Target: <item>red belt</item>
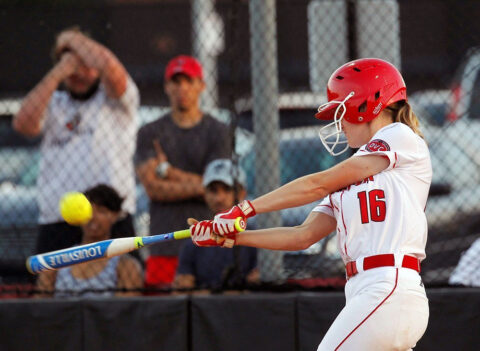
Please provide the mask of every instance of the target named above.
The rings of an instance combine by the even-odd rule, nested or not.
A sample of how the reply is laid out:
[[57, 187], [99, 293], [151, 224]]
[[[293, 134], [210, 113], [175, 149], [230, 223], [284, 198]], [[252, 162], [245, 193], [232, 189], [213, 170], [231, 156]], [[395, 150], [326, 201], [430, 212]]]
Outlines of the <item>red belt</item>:
[[[363, 258], [363, 270], [365, 271], [371, 269], [380, 267], [395, 266], [395, 258], [394, 254], [383, 254], [379, 255], [371, 256]], [[402, 261], [401, 267], [406, 268], [412, 269], [420, 273], [420, 261], [416, 257], [405, 255]], [[351, 261], [346, 264], [346, 271], [347, 279], [352, 277], [358, 273], [356, 261]]]

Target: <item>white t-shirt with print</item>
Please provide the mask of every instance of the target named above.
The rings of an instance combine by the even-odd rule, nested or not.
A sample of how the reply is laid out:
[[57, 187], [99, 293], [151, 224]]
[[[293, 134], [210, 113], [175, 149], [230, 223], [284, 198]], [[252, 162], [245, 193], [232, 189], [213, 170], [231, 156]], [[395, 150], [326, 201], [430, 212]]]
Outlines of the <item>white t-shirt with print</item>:
[[86, 101], [73, 100], [67, 91], [58, 91], [54, 93], [46, 110], [43, 122], [43, 135], [41, 147], [41, 159], [37, 186], [40, 214], [39, 223], [44, 224], [62, 221], [58, 208], [59, 200], [64, 193], [70, 191], [84, 191], [88, 188], [102, 183], [113, 186], [124, 199], [123, 209], [131, 213], [135, 213], [135, 177], [133, 165], [133, 156], [136, 143], [137, 115], [139, 100], [139, 90], [129, 76], [126, 91], [120, 99], [108, 98], [102, 84], [94, 95]]
[[345, 263], [363, 257], [387, 253], [402, 254], [412, 254], [421, 260], [425, 259], [425, 248], [427, 237], [427, 223], [425, 213], [425, 208], [432, 176], [432, 170], [429, 152], [425, 141], [403, 123], [393, 123], [379, 130], [368, 143], [362, 146], [352, 157], [361, 157], [367, 155], [381, 155], [388, 158], [389, 166], [382, 172], [327, 196], [313, 211], [324, 213], [336, 218], [337, 224], [337, 245]]

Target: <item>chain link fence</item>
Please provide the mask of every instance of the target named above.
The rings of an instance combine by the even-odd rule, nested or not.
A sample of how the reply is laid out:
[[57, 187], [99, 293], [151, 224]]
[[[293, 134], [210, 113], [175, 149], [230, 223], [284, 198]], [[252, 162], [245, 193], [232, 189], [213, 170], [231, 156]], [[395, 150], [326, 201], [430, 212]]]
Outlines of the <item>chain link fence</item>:
[[[427, 258], [422, 265], [422, 275], [426, 286], [445, 286], [462, 255], [479, 236], [480, 186], [477, 127], [480, 105], [480, 24], [472, 16], [480, 11], [479, 1], [313, 0], [226, 0], [73, 2], [0, 2], [3, 33], [13, 33], [5, 37], [0, 67], [3, 76], [0, 97], [0, 297], [17, 297], [57, 293], [61, 289], [68, 294], [101, 293], [134, 294], [168, 293], [175, 289], [185, 290], [341, 288], [345, 282], [344, 266], [336, 247], [335, 232], [306, 250], [296, 252], [199, 249], [184, 248], [188, 240], [159, 244], [119, 258], [75, 265], [66, 273], [48, 273], [39, 278], [26, 272], [24, 259], [35, 253], [111, 238], [159, 234], [187, 228], [187, 218], [208, 219], [226, 204], [209, 202], [208, 196], [219, 196], [221, 191], [232, 192], [231, 202], [246, 197], [251, 199], [301, 176], [329, 168], [350, 155], [330, 157], [317, 135], [319, 123], [313, 116], [318, 106], [326, 101], [325, 84], [332, 71], [345, 62], [360, 57], [381, 57], [399, 66], [409, 89], [409, 101], [420, 120], [431, 153], [434, 175], [426, 211], [429, 227]], [[102, 189], [91, 198], [95, 210], [91, 223], [82, 227], [63, 224], [58, 209], [59, 198], [67, 191], [85, 192], [102, 184], [112, 187], [123, 200], [121, 208], [112, 204], [112, 192]], [[256, 217], [248, 225], [257, 228], [299, 225], [316, 204], [312, 204]], [[223, 188], [205, 188], [201, 177], [210, 161], [219, 158], [231, 158], [234, 183]], [[203, 85], [194, 81], [198, 76], [190, 71], [188, 79], [166, 77], [167, 62], [181, 54], [196, 56], [203, 68]], [[79, 41], [62, 31], [75, 25], [83, 30], [92, 38]], [[196, 97], [201, 110], [212, 119], [199, 118]], [[246, 173], [245, 180], [239, 175], [238, 166]], [[182, 90], [195, 92], [193, 98]]]

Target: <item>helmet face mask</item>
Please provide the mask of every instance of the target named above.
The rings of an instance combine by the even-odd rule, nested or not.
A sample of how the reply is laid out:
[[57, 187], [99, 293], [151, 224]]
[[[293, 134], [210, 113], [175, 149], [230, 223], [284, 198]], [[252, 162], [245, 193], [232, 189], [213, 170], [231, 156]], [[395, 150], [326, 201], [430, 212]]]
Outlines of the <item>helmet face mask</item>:
[[[381, 59], [367, 58], [352, 61], [341, 66], [332, 74], [327, 84], [327, 94], [328, 102], [320, 107], [315, 117], [322, 120], [333, 120], [333, 122], [322, 128], [319, 133], [323, 144], [332, 155], [338, 155], [347, 150], [348, 144], [345, 149], [338, 153], [334, 151], [335, 147], [340, 144], [341, 120], [344, 119], [350, 123], [356, 124], [370, 122], [375, 118], [389, 105], [402, 100], [407, 100], [405, 83], [399, 71], [390, 63]], [[327, 130], [333, 123], [338, 135], [329, 135]]]
[[[341, 123], [347, 111], [345, 103], [355, 94], [352, 92], [342, 101], [337, 101], [333, 100], [322, 105], [318, 108], [318, 112], [321, 112], [322, 108], [327, 107], [332, 104], [339, 105], [335, 108], [334, 117], [332, 122], [324, 126], [319, 130], [318, 134], [321, 140], [323, 145], [332, 156], [336, 156], [341, 154], [348, 150], [348, 143], [343, 132]], [[336, 151], [337, 146], [343, 147], [340, 151]]]

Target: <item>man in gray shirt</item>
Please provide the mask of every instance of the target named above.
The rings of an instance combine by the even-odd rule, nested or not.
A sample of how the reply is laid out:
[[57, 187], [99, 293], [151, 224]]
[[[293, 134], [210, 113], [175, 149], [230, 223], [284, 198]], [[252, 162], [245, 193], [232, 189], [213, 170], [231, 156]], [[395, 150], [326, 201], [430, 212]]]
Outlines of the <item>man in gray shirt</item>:
[[[202, 175], [209, 161], [220, 158], [231, 158], [231, 141], [229, 127], [201, 111], [199, 104], [201, 95], [205, 87], [201, 65], [195, 58], [188, 56], [179, 56], [172, 59], [167, 65], [164, 80], [164, 89], [169, 99], [171, 112], [144, 126], [138, 132], [135, 162], [138, 176], [143, 185], [150, 200], [150, 234], [159, 234], [184, 229], [187, 225], [185, 220], [189, 217], [204, 219], [213, 216], [203, 200], [204, 190], [202, 183]], [[166, 288], [173, 282], [178, 262], [178, 255], [183, 241], [172, 241], [153, 246], [145, 263], [145, 279], [146, 287]]]

